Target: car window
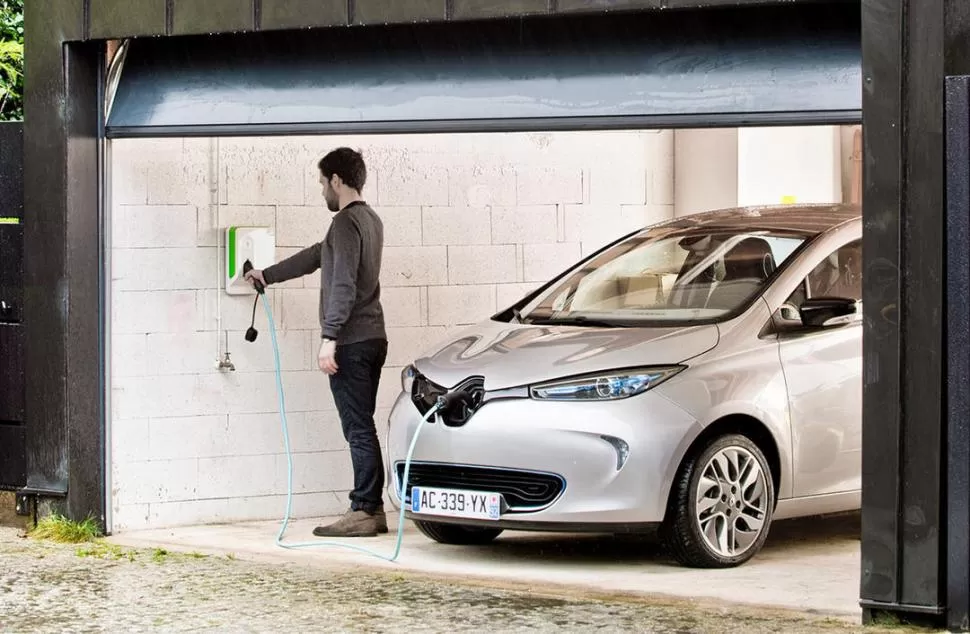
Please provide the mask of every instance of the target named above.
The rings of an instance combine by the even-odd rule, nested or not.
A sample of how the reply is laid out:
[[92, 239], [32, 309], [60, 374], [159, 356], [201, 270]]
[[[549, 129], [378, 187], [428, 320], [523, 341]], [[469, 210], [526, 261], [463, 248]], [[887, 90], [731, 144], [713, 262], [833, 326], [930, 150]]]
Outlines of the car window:
[[686, 230], [648, 231], [621, 242], [565, 276], [536, 298], [522, 311], [523, 317], [533, 320], [599, 319], [685, 322], [715, 318], [731, 313], [742, 307], [763, 289], [776, 270], [806, 240], [804, 235], [776, 230], [737, 230], [697, 227]]
[[786, 303], [798, 308], [807, 298], [826, 297], [836, 297], [862, 301], [862, 243], [861, 239], [843, 246], [833, 252], [814, 268], [791, 295]]

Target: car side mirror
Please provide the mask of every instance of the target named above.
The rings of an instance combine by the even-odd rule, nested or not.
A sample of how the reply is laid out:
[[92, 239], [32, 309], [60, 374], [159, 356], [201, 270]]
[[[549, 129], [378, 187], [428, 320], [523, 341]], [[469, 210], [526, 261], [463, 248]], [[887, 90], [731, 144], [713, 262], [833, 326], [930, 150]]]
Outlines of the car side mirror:
[[807, 300], [800, 306], [799, 313], [803, 324], [808, 327], [827, 328], [846, 325], [860, 321], [862, 317], [861, 304], [858, 300], [836, 297], [820, 297]]

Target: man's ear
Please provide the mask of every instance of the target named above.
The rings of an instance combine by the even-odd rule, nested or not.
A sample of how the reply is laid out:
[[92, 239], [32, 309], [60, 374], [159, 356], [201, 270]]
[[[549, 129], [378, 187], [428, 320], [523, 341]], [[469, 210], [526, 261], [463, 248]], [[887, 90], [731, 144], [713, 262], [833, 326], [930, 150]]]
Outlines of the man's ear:
[[335, 173], [331, 176], [330, 181], [330, 187], [336, 191], [344, 184], [340, 176]]

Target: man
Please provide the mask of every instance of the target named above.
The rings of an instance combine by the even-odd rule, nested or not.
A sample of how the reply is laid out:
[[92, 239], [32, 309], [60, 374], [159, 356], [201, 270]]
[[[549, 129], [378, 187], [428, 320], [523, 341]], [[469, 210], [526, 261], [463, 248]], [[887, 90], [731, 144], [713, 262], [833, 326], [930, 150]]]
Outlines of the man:
[[362, 155], [348, 148], [338, 148], [327, 154], [318, 164], [323, 192], [329, 210], [335, 213], [326, 236], [323, 240], [264, 270], [250, 270], [246, 279], [271, 285], [321, 270], [320, 304], [321, 342], [318, 357], [318, 367], [328, 375], [345, 438], [350, 446], [354, 475], [354, 489], [350, 492], [351, 509], [334, 524], [315, 528], [316, 536], [343, 537], [371, 536], [388, 531], [382, 500], [385, 475], [374, 419], [379, 378], [387, 353], [387, 342], [379, 283], [383, 243], [383, 223], [361, 195], [366, 179], [366, 168]]

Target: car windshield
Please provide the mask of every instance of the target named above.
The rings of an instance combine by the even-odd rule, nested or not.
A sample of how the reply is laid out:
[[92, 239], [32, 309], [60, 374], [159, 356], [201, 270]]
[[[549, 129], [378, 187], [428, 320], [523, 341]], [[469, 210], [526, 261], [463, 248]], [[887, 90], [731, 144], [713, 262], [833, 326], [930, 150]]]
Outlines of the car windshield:
[[797, 232], [704, 226], [687, 228], [666, 226], [646, 230], [611, 247], [584, 264], [568, 272], [524, 307], [519, 316], [529, 323], [571, 323], [591, 325], [635, 325], [639, 322], [672, 322], [678, 325], [696, 321], [715, 321], [736, 312], [762, 291], [775, 270], [808, 238]]

